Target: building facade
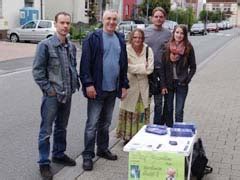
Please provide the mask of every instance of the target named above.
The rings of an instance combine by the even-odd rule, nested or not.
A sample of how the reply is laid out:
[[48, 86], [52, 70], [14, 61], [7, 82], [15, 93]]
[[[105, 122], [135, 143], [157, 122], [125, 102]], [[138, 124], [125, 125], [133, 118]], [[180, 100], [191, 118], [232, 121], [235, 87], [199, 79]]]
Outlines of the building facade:
[[204, 1], [202, 0], [171, 0], [171, 9], [174, 10], [178, 8], [185, 8], [183, 9], [190, 7], [192, 7], [196, 17], [198, 18], [200, 13], [203, 9], [203, 7]]
[[[39, 13], [43, 12], [44, 14], [44, 6], [42, 3], [42, 7], [39, 0], [0, 0], [0, 29], [7, 29], [16, 27], [20, 26], [20, 9], [24, 8], [25, 7], [33, 7], [40, 11], [39, 12]], [[40, 13], [39, 15], [41, 15]]]
[[87, 0], [73, 0], [69, 1], [63, 0], [45, 0], [45, 19], [48, 19], [53, 20], [56, 13], [61, 12], [59, 11], [64, 11], [68, 13], [72, 16], [72, 22], [75, 23], [79, 22], [80, 21], [88, 24], [89, 18], [86, 12], [89, 10], [90, 3], [93, 1]]
[[135, 8], [136, 0], [123, 0], [123, 13], [122, 11], [123, 20], [128, 20], [133, 18], [135, 13]]
[[32, 7], [38, 10], [39, 14], [38, 13], [39, 17], [43, 17], [44, 19], [44, 2], [41, 2], [44, 0], [0, 0], [0, 39], [2, 39], [6, 38], [6, 33], [8, 29], [18, 27], [20, 26], [20, 9], [24, 8], [25, 7]]
[[228, 15], [229, 17], [228, 19], [230, 23], [231, 23], [235, 26], [237, 26], [239, 22], [238, 21], [238, 16], [239, 16], [238, 12], [238, 7], [237, 0], [207, 0], [206, 5], [206, 10], [209, 11], [219, 11]]

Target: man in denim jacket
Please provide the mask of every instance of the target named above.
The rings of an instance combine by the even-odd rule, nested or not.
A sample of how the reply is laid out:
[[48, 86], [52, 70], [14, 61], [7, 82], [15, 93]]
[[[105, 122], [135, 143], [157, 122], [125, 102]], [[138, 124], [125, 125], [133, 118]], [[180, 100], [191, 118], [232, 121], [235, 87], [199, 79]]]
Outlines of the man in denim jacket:
[[93, 163], [92, 159], [96, 156], [94, 150], [95, 144], [95, 138], [97, 145], [97, 156], [110, 160], [117, 160], [117, 155], [113, 154], [109, 151], [109, 127], [111, 123], [116, 96], [122, 99], [126, 97], [128, 85], [127, 72], [127, 58], [126, 47], [123, 35], [115, 31], [117, 24], [118, 13], [114, 10], [106, 10], [103, 15], [103, 29], [99, 29], [92, 33], [84, 40], [80, 68], [80, 76], [85, 97], [88, 98], [88, 107], [87, 111], [88, 116], [86, 124], [84, 137], [85, 145], [83, 153], [83, 170], [93, 170]]
[[55, 35], [39, 43], [33, 65], [32, 73], [35, 81], [39, 86], [43, 93], [41, 109], [41, 123], [38, 141], [39, 149], [39, 159], [40, 173], [44, 179], [52, 179], [52, 173], [50, 167], [50, 162], [49, 158], [50, 150], [50, 145], [49, 140], [52, 133], [52, 128], [53, 122], [55, 123], [53, 140], [52, 161], [56, 163], [63, 164], [69, 166], [75, 166], [76, 162], [65, 154], [64, 153], [66, 149], [66, 130], [70, 113], [71, 105], [71, 98], [73, 93], [79, 88], [79, 84], [76, 66], [76, 48], [66, 37], [70, 29], [70, 20], [71, 18], [69, 14], [65, 12], [59, 12], [55, 17], [55, 26], [57, 31]]

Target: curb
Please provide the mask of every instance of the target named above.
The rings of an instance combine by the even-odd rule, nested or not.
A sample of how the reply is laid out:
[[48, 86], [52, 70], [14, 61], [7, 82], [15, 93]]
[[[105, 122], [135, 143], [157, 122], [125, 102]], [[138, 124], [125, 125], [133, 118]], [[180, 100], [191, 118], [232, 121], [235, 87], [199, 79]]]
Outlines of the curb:
[[[56, 174], [55, 174], [53, 179], [56, 180], [72, 180], [76, 179], [80, 176], [85, 172], [82, 168], [82, 155], [81, 155], [77, 157], [76, 161], [77, 165], [73, 167], [68, 167], [66, 166]], [[117, 139], [115, 136], [115, 129], [111, 131], [109, 135], [109, 146], [111, 150], [116, 144], [120, 142], [120, 139]], [[93, 160], [94, 163], [100, 159], [97, 155]]]

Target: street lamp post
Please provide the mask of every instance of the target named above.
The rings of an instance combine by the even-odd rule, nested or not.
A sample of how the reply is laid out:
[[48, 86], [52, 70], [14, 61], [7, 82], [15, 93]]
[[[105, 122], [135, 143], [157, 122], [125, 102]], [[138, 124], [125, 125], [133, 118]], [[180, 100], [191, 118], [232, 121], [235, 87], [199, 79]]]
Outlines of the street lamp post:
[[149, 13], [148, 15], [149, 7], [149, 0], [147, 0], [147, 13], [146, 14], [147, 18], [146, 16], [147, 21], [147, 25], [149, 22], [148, 21], [148, 17]]
[[176, 21], [178, 24], [178, 5], [177, 3], [176, 12]]
[[205, 10], [204, 23], [204, 32], [208, 31], [207, 30], [207, 22], [208, 16], [208, 12], [206, 8], [206, 3], [204, 3], [203, 6], [204, 12]]
[[40, 0], [40, 10], [41, 16], [40, 17], [42, 21], [43, 18], [43, 0]]

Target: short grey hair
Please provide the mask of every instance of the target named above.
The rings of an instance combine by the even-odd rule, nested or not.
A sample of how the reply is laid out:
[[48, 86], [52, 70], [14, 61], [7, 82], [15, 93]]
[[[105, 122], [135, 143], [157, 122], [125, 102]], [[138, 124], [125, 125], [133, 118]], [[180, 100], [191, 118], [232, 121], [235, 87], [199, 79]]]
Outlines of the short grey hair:
[[109, 10], [105, 10], [103, 14], [103, 19], [106, 17], [107, 13], [116, 13], [117, 17], [118, 18], [119, 18], [118, 15], [118, 11], [114, 9], [107, 9]]

